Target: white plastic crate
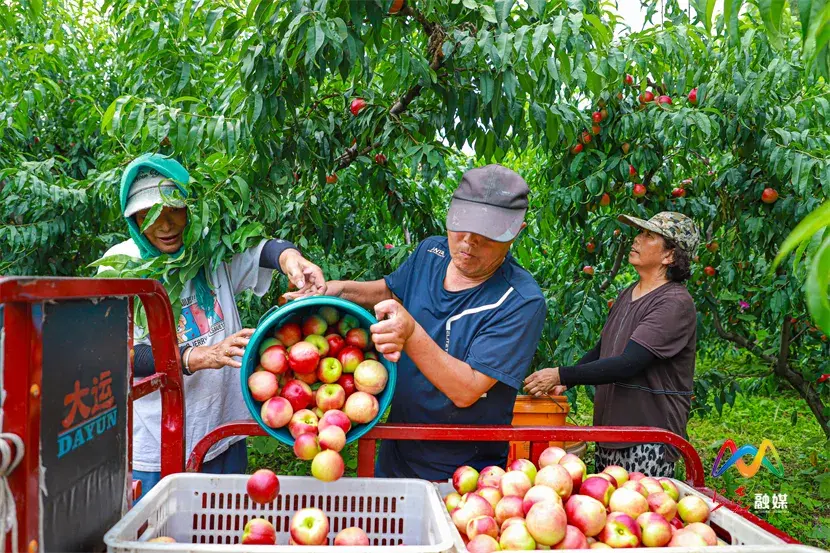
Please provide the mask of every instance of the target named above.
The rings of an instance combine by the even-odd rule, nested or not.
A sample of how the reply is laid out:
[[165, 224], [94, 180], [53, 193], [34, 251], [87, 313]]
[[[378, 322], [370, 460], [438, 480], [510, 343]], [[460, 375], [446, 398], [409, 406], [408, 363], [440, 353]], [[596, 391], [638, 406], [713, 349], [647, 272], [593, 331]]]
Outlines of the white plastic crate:
[[[273, 524], [277, 533], [277, 546], [255, 546], [257, 551], [277, 553], [297, 551], [299, 546], [288, 546], [290, 519], [300, 509], [313, 506], [322, 509], [330, 520], [330, 543], [339, 530], [356, 525], [366, 532], [373, 547], [336, 547], [338, 552], [376, 551], [381, 553], [394, 546], [394, 551], [426, 553], [445, 553], [453, 551], [454, 543], [451, 526], [444, 514], [446, 510], [434, 486], [429, 482], [413, 479], [387, 479], [343, 478], [333, 483], [325, 483], [310, 477], [280, 476], [280, 494], [272, 504], [260, 505], [252, 502], [246, 492], [247, 476], [187, 473], [168, 476], [155, 487], [104, 536], [109, 553], [134, 553], [162, 551], [170, 553], [239, 551], [244, 526], [250, 518], [266, 518]], [[178, 544], [146, 543], [151, 538], [170, 535]], [[330, 551], [331, 547], [299, 547], [303, 552]]]
[[[722, 507], [711, 513], [709, 523], [723, 540], [730, 544], [714, 549], [714, 551], [728, 551], [732, 553], [820, 553], [824, 550], [802, 545], [787, 544], [777, 537], [726, 508]], [[633, 548], [625, 551], [643, 552], [664, 551], [668, 553], [705, 553], [713, 550], [712, 548], [686, 547], [673, 547], [669, 548]], [[673, 479], [679, 490], [681, 498], [687, 495], [696, 495], [706, 502], [711, 511], [715, 506], [711, 499], [681, 481]], [[443, 514], [450, 525], [455, 544], [456, 553], [467, 552], [462, 537], [454, 525], [445, 506]], [[441, 498], [454, 491], [452, 484], [448, 482], [437, 485]]]

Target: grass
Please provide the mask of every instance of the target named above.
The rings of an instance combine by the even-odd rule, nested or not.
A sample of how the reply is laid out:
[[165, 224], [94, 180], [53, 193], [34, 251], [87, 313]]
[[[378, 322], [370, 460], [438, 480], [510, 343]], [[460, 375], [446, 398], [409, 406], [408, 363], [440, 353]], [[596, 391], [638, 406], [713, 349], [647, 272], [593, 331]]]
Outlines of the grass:
[[[803, 543], [822, 548], [830, 548], [830, 447], [804, 402], [795, 393], [781, 393], [773, 397], [739, 395], [733, 406], [725, 406], [721, 415], [715, 411], [705, 416], [692, 415], [688, 427], [690, 441], [699, 453], [706, 471], [706, 485], [748, 508], [754, 513]], [[743, 478], [733, 466], [718, 479], [711, 476], [712, 465], [723, 441], [731, 437], [739, 447], [745, 444], [759, 445], [764, 438], [772, 441], [784, 466], [785, 476], [779, 479], [763, 467], [753, 478]], [[265, 466], [281, 474], [310, 475], [310, 463], [297, 460], [290, 448], [264, 438], [249, 438], [249, 472]], [[754, 494], [768, 494], [771, 502], [773, 494], [787, 494], [787, 508], [762, 512], [754, 508]], [[592, 410], [587, 396], [580, 390], [576, 409], [571, 412], [571, 421], [580, 425], [591, 425]], [[354, 476], [356, 465], [356, 444], [350, 444], [344, 451], [348, 476]], [[593, 443], [589, 448], [584, 458], [591, 471], [593, 463]], [[735, 492], [742, 486], [745, 491], [742, 497]]]

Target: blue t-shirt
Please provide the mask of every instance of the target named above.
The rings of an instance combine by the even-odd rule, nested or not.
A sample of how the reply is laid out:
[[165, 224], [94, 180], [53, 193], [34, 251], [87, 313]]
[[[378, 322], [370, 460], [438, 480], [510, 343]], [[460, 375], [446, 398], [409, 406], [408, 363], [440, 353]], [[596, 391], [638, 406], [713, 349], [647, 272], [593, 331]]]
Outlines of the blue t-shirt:
[[[466, 362], [474, 369], [499, 381], [480, 399], [469, 408], [459, 408], [426, 378], [407, 355], [403, 354], [397, 365], [398, 375], [396, 390], [388, 422], [473, 425], [511, 424], [516, 394], [522, 386], [542, 332], [546, 314], [546, 303], [538, 284], [509, 254], [499, 269], [485, 282], [473, 288], [457, 292], [446, 291], [443, 284], [451, 258], [447, 237], [432, 237], [423, 241], [412, 255], [393, 273], [385, 278], [386, 284], [425, 331], [452, 356]], [[508, 445], [503, 442], [453, 442], [383, 441], [376, 468], [377, 477], [409, 477], [436, 480], [447, 479], [460, 465], [471, 465], [479, 470], [488, 465], [506, 463]]]

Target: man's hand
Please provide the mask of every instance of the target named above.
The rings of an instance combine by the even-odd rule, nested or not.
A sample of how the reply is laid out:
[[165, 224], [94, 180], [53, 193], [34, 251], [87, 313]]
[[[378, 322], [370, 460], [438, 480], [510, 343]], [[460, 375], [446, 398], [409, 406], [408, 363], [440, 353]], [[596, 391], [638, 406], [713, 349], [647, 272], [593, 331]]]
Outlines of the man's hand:
[[376, 316], [379, 322], [371, 326], [372, 339], [378, 352], [382, 353], [386, 359], [392, 362], [398, 362], [407, 341], [412, 335], [417, 324], [415, 320], [401, 304], [394, 300], [384, 300], [375, 306]]
[[527, 392], [537, 397], [540, 397], [552, 394], [555, 395], [561, 395], [555, 393], [560, 388], [565, 388], [561, 384], [558, 367], [543, 369], [532, 374], [525, 379], [524, 384]]
[[280, 267], [289, 280], [298, 290], [284, 295], [289, 299], [313, 295], [322, 295], [326, 294], [327, 286], [322, 270], [316, 265], [307, 260], [296, 249], [289, 249], [282, 252], [279, 259]]

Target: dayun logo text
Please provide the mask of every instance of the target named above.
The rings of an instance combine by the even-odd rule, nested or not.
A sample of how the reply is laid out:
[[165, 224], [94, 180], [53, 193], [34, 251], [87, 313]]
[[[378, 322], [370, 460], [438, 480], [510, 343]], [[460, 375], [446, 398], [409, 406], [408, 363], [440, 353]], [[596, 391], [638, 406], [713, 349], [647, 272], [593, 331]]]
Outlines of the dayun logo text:
[[60, 458], [89, 442], [117, 425], [117, 409], [112, 392], [112, 379], [110, 371], [103, 371], [97, 376], [92, 378], [92, 386], [82, 387], [79, 380], [74, 381], [74, 390], [64, 397], [64, 406], [68, 412], [61, 422], [63, 430], [58, 436], [58, 457]]

